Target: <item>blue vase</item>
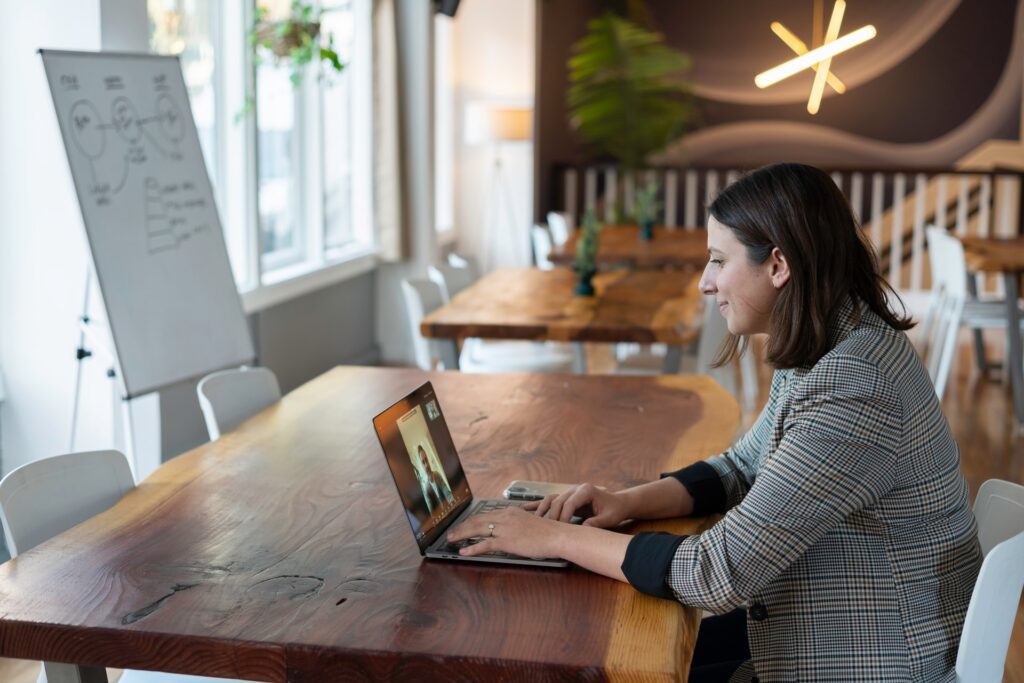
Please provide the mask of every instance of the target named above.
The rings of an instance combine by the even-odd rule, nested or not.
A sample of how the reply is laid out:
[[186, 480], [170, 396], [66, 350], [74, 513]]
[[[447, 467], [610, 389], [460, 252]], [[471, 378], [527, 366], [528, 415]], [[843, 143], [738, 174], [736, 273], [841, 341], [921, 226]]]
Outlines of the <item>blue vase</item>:
[[592, 296], [596, 293], [592, 282], [595, 272], [593, 271], [586, 271], [579, 274], [579, 279], [573, 292], [578, 296]]
[[640, 238], [645, 241], [649, 241], [653, 239], [653, 235], [654, 219], [649, 219], [641, 222], [640, 227]]

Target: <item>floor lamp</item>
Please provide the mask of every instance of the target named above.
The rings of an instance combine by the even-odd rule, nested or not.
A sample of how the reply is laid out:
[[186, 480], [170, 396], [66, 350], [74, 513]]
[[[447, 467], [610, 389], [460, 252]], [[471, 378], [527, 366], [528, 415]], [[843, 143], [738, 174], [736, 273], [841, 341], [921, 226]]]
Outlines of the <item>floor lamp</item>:
[[[500, 228], [501, 218], [505, 217], [509, 221], [506, 229], [515, 234], [518, 226], [516, 209], [503, 166], [501, 154], [503, 144], [525, 142], [532, 140], [532, 108], [528, 107], [479, 102], [470, 104], [467, 109], [466, 139], [469, 144], [489, 143], [493, 145], [493, 160], [485, 216], [482, 257], [484, 270], [489, 271], [493, 263], [492, 252], [495, 247], [502, 248], [502, 235]], [[503, 213], [501, 205], [503, 201], [505, 205]], [[527, 240], [530, 233], [526, 232]]]

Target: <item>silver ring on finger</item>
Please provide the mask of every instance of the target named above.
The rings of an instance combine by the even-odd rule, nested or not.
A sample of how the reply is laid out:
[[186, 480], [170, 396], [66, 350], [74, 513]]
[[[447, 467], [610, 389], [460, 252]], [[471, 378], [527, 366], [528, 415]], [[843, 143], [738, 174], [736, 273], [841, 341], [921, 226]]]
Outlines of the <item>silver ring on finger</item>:
[[494, 534], [495, 524], [493, 523], [489, 523], [488, 526], [489, 532], [488, 536], [493, 538]]

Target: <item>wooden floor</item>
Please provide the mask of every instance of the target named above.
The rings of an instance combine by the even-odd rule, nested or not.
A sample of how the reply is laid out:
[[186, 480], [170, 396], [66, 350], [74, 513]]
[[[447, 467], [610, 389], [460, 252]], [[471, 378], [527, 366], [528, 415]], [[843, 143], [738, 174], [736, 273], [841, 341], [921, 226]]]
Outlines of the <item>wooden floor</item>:
[[[972, 349], [966, 335], [962, 338], [956, 365], [942, 406], [961, 449], [961, 467], [970, 485], [972, 498], [983, 481], [996, 477], [1024, 484], [1024, 434], [1018, 434], [1014, 425], [1012, 399], [1009, 389], [997, 372], [984, 377], [974, 368]], [[1024, 683], [1024, 603], [1019, 609], [1007, 660], [1004, 683]], [[7, 683], [34, 683], [39, 667], [38, 663], [0, 659], [0, 681]], [[767, 397], [767, 391], [770, 381], [770, 369], [762, 364], [760, 371], [758, 404], [744, 411], [744, 424], [750, 426]], [[607, 371], [612, 359], [606, 347], [588, 346], [588, 364], [591, 371]], [[985, 340], [990, 357], [999, 358], [1002, 352], [1002, 336], [994, 331]], [[121, 672], [110, 670], [110, 681], [116, 681]]]

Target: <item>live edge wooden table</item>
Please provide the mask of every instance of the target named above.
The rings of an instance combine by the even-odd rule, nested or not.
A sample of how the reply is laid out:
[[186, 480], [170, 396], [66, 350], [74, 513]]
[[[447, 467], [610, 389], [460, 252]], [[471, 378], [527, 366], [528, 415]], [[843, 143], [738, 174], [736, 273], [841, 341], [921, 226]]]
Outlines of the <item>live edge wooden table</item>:
[[1003, 277], [1007, 316], [1007, 344], [1017, 429], [1024, 428], [1024, 350], [1020, 329], [1020, 314], [1018, 301], [1020, 296], [1020, 279], [1024, 271], [1024, 237], [1008, 238], [985, 238], [963, 237], [965, 259], [969, 271], [1001, 273]]
[[[426, 560], [420, 557], [370, 422], [373, 415], [427, 379], [432, 380], [476, 496], [498, 496], [510, 479], [601, 482], [616, 488], [647, 480], [726, 448], [740, 421], [735, 399], [707, 377], [594, 377], [571, 375], [470, 375], [391, 368], [338, 367], [297, 390], [222, 438], [169, 461], [109, 510], [0, 566], [0, 656], [74, 663], [84, 680], [105, 680], [103, 666], [291, 683], [361, 680], [644, 680], [685, 681], [699, 620], [699, 611], [637, 593], [628, 585], [578, 569], [521, 568]], [[673, 520], [630, 527], [695, 534], [707, 521]]]
[[[601, 228], [598, 252], [596, 256], [597, 265], [636, 268], [660, 268], [664, 269], [703, 268], [707, 261], [707, 231], [702, 228], [668, 228], [657, 225], [653, 231], [653, 239], [646, 241], [639, 238], [639, 226], [625, 225], [608, 225]], [[575, 261], [576, 247], [579, 231], [575, 231], [564, 245], [554, 248], [549, 256], [550, 261], [560, 265], [570, 265]]]
[[700, 330], [703, 300], [698, 288], [700, 273], [691, 271], [624, 270], [601, 272], [594, 277], [595, 297], [574, 296], [577, 277], [573, 271], [566, 269], [503, 268], [492, 272], [461, 292], [450, 302], [425, 317], [420, 328], [423, 336], [444, 340], [440, 349], [446, 368], [458, 368], [457, 340], [468, 337], [576, 342], [576, 372], [585, 372], [581, 342], [610, 342], [665, 343], [669, 348], [662, 365], [665, 374], [679, 371], [682, 347], [696, 340]]

